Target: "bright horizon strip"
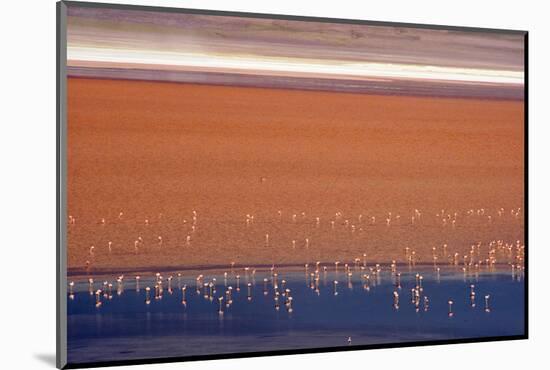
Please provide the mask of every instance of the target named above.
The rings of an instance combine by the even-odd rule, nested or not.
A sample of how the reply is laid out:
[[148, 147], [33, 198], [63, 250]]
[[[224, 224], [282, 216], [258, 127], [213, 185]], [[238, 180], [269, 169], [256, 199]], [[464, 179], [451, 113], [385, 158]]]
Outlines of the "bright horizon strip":
[[68, 62], [75, 61], [77, 66], [79, 61], [91, 63], [112, 63], [124, 65], [133, 64], [184, 68], [203, 68], [216, 71], [245, 73], [249, 71], [263, 72], [267, 75], [302, 74], [305, 78], [309, 75], [349, 78], [376, 77], [447, 81], [470, 83], [485, 83], [523, 85], [524, 81], [524, 73], [520, 71], [482, 69], [391, 63], [367, 62], [352, 62], [330, 59], [293, 58], [260, 56], [170, 52], [164, 51], [103, 48], [68, 45]]

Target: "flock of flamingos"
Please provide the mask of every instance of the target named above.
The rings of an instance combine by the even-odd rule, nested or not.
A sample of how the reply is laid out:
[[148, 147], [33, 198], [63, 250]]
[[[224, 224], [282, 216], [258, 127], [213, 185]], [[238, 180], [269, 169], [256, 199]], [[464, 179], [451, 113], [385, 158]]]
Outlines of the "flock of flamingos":
[[[374, 215], [366, 217], [362, 214], [352, 218], [345, 218], [342, 212], [336, 212], [333, 219], [327, 221], [332, 230], [342, 227], [351, 233], [362, 232], [368, 227], [377, 225], [377, 219]], [[502, 218], [506, 215], [505, 208], [498, 209], [495, 215], [491, 215], [484, 207], [476, 210], [471, 209], [465, 212], [465, 222], [477, 216], [477, 221], [483, 221], [488, 224], [492, 224], [496, 218]], [[388, 212], [383, 221], [385, 226], [389, 228], [394, 225], [403, 226], [415, 226], [423, 216], [419, 209], [415, 209], [408, 223], [404, 222], [399, 214]], [[446, 212], [443, 208], [435, 217], [435, 223], [444, 227], [456, 228], [460, 212]], [[193, 209], [191, 220], [183, 219], [183, 225], [189, 225], [185, 239], [185, 246], [190, 246], [193, 240], [194, 235], [197, 230], [198, 215], [197, 211]], [[145, 247], [144, 238], [138, 234], [133, 242], [132, 254], [139, 254]], [[300, 214], [294, 213], [291, 217], [291, 223], [307, 222], [306, 212]], [[90, 245], [89, 250], [89, 258], [85, 262], [86, 267], [91, 266], [97, 250], [95, 245]], [[244, 221], [247, 228], [255, 224], [255, 216], [251, 214], [246, 214]], [[516, 219], [521, 219], [521, 208], [510, 209], [510, 216]], [[113, 253], [114, 246], [112, 241], [108, 241], [104, 251], [109, 254]], [[162, 247], [164, 242], [163, 235], [158, 235], [155, 242], [151, 243]], [[70, 214], [68, 220], [69, 227], [75, 227], [78, 221]], [[321, 228], [321, 218], [316, 216], [311, 223], [317, 228]], [[270, 233], [265, 233], [265, 246], [270, 247]], [[302, 243], [307, 250], [310, 244], [310, 239], [306, 237]], [[283, 214], [281, 210], [276, 212], [279, 222], [283, 222]], [[144, 227], [148, 227], [153, 223], [147, 217], [143, 222]], [[108, 223], [105, 218], [101, 218], [97, 223], [104, 226]], [[292, 249], [296, 249], [299, 241], [295, 239], [291, 243]], [[118, 220], [122, 220], [125, 212], [119, 211]], [[409, 257], [414, 259], [415, 253], [414, 249]], [[128, 253], [127, 247], [123, 246], [124, 253]], [[158, 217], [159, 221], [164, 217], [162, 213]]]
[[[272, 294], [275, 309], [285, 308], [290, 314], [293, 310], [293, 293], [283, 277], [285, 270], [273, 265], [269, 268], [238, 265], [231, 260], [224, 272], [217, 272], [222, 281], [217, 280], [214, 274], [208, 279], [204, 273], [197, 274], [193, 284], [183, 284], [183, 280], [190, 282], [188, 275], [185, 280], [180, 272], [165, 276], [160, 271], [144, 279], [138, 274], [129, 278], [120, 274], [114, 283], [107, 280], [97, 282], [90, 276], [87, 281], [89, 294], [95, 296], [95, 304], [98, 309], [111, 300], [114, 294], [123, 295], [125, 284], [138, 290], [145, 289], [144, 304], [148, 305], [163, 298], [166, 294], [179, 297], [184, 308], [188, 303], [188, 295], [194, 293], [213, 303], [220, 316], [233, 304], [234, 296], [244, 290], [247, 295], [247, 300], [251, 302], [255, 286], [261, 284], [264, 295]], [[321, 294], [322, 288], [337, 296], [339, 284], [352, 288], [353, 282], [359, 280], [363, 289], [369, 290], [380, 284], [382, 273], [389, 275], [394, 287], [392, 297], [388, 297], [395, 309], [399, 309], [404, 291], [401, 279], [402, 269], [408, 269], [406, 285], [410, 285], [410, 303], [418, 310], [428, 311], [430, 304], [429, 297], [425, 294], [423, 285], [424, 277], [419, 273], [414, 274], [417, 263], [416, 250], [407, 246], [403, 250], [405, 262], [401, 264], [393, 260], [389, 265], [367, 264], [367, 252], [344, 261], [305, 263], [300, 267], [295, 265], [294, 270], [304, 270], [306, 284], [317, 294]], [[437, 280], [442, 267], [464, 274], [465, 282], [467, 276], [476, 277], [480, 272], [493, 270], [497, 267], [510, 269], [513, 279], [522, 280], [525, 248], [521, 240], [509, 242], [502, 240], [493, 240], [486, 243], [478, 242], [472, 245], [468, 253], [462, 255], [449, 249], [447, 244], [432, 248], [432, 262], [422, 264], [432, 266]], [[378, 221], [376, 217], [359, 215], [346, 219], [342, 213], [336, 212], [333, 219], [324, 222], [330, 228], [343, 227], [351, 233], [360, 232], [366, 225], [375, 225]], [[501, 208], [490, 214], [487, 209], [470, 209], [462, 214], [466, 218], [476, 218], [477, 222], [492, 223], [498, 218], [521, 219], [521, 208], [506, 210]], [[442, 210], [435, 215], [435, 223], [443, 227], [455, 227], [460, 217], [459, 213]], [[182, 221], [189, 226], [185, 242], [188, 246], [193, 242], [198, 223], [198, 213], [193, 209], [190, 219]], [[105, 247], [100, 249], [93, 245], [89, 247], [89, 258], [85, 262], [87, 269], [97, 253], [113, 253], [113, 244], [110, 240]], [[389, 213], [381, 220], [386, 227], [404, 223], [400, 215]], [[139, 254], [145, 249], [143, 237], [137, 235], [130, 253]], [[476, 307], [476, 286], [467, 282], [469, 305]], [[421, 211], [414, 209], [408, 221], [408, 225], [414, 225], [424, 217]], [[290, 214], [289, 222], [295, 223], [306, 217], [305, 213]], [[75, 282], [70, 280], [68, 289], [69, 301], [75, 298]], [[243, 221], [245, 227], [250, 227], [255, 221], [254, 215], [246, 214]], [[484, 311], [490, 312], [490, 294], [485, 294], [481, 299], [484, 303]], [[448, 299], [448, 316], [453, 318], [453, 298]], [[315, 217], [310, 221], [316, 228], [321, 226], [321, 217]], [[77, 226], [77, 220], [72, 216], [68, 218], [69, 227]], [[270, 234], [266, 233], [262, 241], [266, 246], [270, 246]], [[156, 242], [161, 248], [164, 241], [162, 235], [158, 235]], [[306, 238], [300, 244], [309, 249], [310, 239]], [[104, 226], [107, 222], [103, 217], [97, 223]], [[146, 218], [142, 223], [146, 227], [152, 223]], [[291, 248], [296, 249], [297, 240], [292, 240]], [[282, 220], [282, 211], [277, 211], [277, 217]], [[122, 219], [125, 214], [121, 211], [117, 218]], [[328, 274], [336, 279], [327, 281]], [[257, 281], [257, 273], [264, 276]], [[129, 285], [127, 280], [133, 280]]]

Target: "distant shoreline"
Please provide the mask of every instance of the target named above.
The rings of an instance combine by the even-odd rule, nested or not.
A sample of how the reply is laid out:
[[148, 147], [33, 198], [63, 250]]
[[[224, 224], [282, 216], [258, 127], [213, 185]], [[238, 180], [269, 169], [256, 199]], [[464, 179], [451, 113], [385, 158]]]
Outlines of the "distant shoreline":
[[90, 79], [164, 83], [251, 88], [308, 91], [387, 96], [399, 96], [464, 99], [507, 101], [524, 101], [524, 86], [502, 84], [498, 85], [445, 81], [419, 81], [403, 79], [385, 79], [345, 80], [339, 79], [274, 76], [213, 72], [195, 72], [187, 71], [111, 68], [99, 68], [70, 66], [66, 69], [70, 79], [83, 78]]
[[[120, 269], [106, 268], [99, 268], [87, 273], [84, 268], [68, 268], [67, 277], [77, 280], [85, 278], [112, 277], [123, 275], [132, 275], [129, 279], [133, 279], [133, 275], [142, 274], [149, 274], [153, 276], [157, 273], [166, 274], [164, 273], [193, 272], [199, 273], [206, 272], [219, 273], [235, 271], [243, 271], [239, 273], [244, 279], [244, 268], [250, 268], [249, 275], [251, 275], [253, 270], [264, 272], [269, 271], [273, 265], [269, 264], [257, 264], [253, 265], [239, 264], [235, 264], [232, 269], [230, 265], [205, 265], [175, 266], [148, 266], [134, 268], [128, 267], [121, 267]], [[276, 271], [282, 270], [296, 272], [301, 270], [305, 271], [305, 263], [286, 263], [274, 265]], [[435, 268], [433, 263], [421, 262], [411, 265], [401, 262], [396, 262], [396, 267], [401, 268], [410, 268], [413, 270], [422, 270]], [[379, 264], [383, 271], [388, 271], [392, 262], [368, 262], [367, 269]], [[456, 269], [458, 273], [462, 273], [462, 264], [456, 265], [457, 266], [446, 263], [437, 266], [437, 267], [449, 269]], [[320, 267], [327, 266], [327, 272], [334, 273], [334, 261], [320, 261]], [[509, 263], [499, 262], [491, 266], [494, 268], [502, 268], [510, 265]], [[310, 263], [308, 267], [309, 272], [315, 272], [315, 264]], [[486, 266], [479, 266], [479, 272], [488, 271]], [[344, 267], [342, 262], [339, 268], [339, 273], [344, 273]], [[352, 261], [348, 264], [354, 269]], [[472, 270], [468, 274], [472, 275]], [[324, 273], [321, 269], [320, 273]]]

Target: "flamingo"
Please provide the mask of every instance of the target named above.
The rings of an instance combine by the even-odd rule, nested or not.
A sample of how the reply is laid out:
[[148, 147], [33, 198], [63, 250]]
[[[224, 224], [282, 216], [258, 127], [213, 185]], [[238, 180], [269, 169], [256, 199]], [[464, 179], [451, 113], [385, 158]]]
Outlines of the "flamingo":
[[186, 293], [187, 285], [185, 285], [181, 288], [182, 294], [182, 304], [186, 305]]
[[102, 305], [101, 298], [102, 291], [101, 290], [97, 290], [95, 296], [96, 294], [96, 307], [100, 307]]
[[287, 310], [290, 314], [291, 313], [293, 312], [292, 303], [293, 297], [289, 296], [287, 296], [287, 300], [285, 304], [287, 308]]
[[146, 293], [146, 298], [145, 302], [147, 305], [150, 304], [150, 287], [146, 287], [145, 289]]
[[93, 288], [94, 280], [91, 278], [88, 279], [89, 287], [89, 291], [90, 295], [93, 295]]
[[223, 314], [222, 306], [223, 296], [220, 296], [219, 298], [218, 296], [219, 308], [218, 312], [220, 315], [224, 315]]
[[401, 273], [397, 272], [396, 275], [396, 280], [395, 284], [398, 289], [402, 288], [401, 287], [400, 282]]

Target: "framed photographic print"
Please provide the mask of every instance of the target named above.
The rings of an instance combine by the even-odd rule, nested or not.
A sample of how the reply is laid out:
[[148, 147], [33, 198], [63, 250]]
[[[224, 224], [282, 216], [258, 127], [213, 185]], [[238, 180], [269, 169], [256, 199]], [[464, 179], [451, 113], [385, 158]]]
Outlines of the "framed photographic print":
[[521, 31], [380, 22], [62, 1], [57, 4], [58, 212], [57, 286], [58, 368], [68, 368], [503, 340], [527, 338], [527, 31]]

